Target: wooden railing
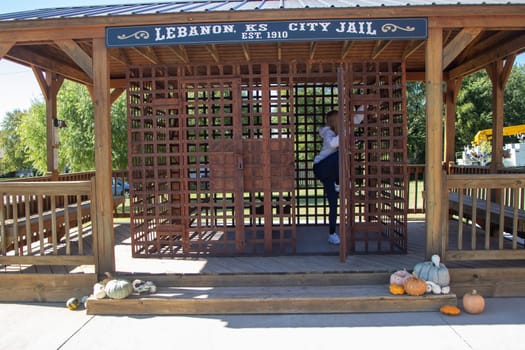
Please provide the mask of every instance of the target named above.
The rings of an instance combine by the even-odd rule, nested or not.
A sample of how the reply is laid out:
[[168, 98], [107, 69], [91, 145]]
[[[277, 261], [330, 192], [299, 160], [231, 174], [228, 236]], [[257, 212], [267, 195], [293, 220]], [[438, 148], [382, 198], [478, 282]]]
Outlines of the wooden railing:
[[409, 164], [407, 168], [408, 169], [409, 183], [409, 189], [407, 198], [408, 200], [408, 213], [410, 214], [425, 213], [425, 207], [423, 195], [424, 189], [424, 180], [425, 166], [422, 164]]
[[94, 224], [87, 232], [84, 224], [89, 221], [93, 221], [95, 217], [94, 212], [95, 205], [93, 196], [94, 190], [94, 180], [89, 181], [60, 181], [0, 182], [0, 264], [49, 265], [95, 265], [95, 257], [92, 249], [95, 239]]
[[520, 173], [510, 174], [452, 174], [446, 175], [444, 192], [449, 200], [444, 200], [444, 212], [456, 216], [458, 220], [458, 229], [453, 232], [449, 229], [448, 218], [444, 215], [443, 227], [447, 227], [447, 234], [443, 236], [443, 245], [447, 260], [464, 260], [525, 259], [525, 251], [519, 243], [525, 233], [525, 214], [524, 205], [525, 183], [525, 174]]

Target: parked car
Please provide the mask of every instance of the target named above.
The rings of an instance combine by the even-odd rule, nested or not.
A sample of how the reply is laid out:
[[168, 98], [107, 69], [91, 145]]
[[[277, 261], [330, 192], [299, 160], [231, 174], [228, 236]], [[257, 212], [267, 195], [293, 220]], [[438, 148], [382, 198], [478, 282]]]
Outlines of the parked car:
[[112, 192], [114, 196], [120, 196], [124, 195], [125, 197], [129, 196], [129, 183], [125, 181], [124, 181], [120, 178], [112, 178]]

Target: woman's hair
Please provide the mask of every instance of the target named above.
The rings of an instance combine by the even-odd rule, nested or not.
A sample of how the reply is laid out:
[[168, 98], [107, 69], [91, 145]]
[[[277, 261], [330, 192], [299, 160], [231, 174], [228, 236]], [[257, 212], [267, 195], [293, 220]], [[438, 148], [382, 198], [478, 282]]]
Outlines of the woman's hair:
[[325, 117], [325, 122], [337, 135], [338, 133], [338, 120], [339, 114], [337, 110], [332, 110], [327, 113]]

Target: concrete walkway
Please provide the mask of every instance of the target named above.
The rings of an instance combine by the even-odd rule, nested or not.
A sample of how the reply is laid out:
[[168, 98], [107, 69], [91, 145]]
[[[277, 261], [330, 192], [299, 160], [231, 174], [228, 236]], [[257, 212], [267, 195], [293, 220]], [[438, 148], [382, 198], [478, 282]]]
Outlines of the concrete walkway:
[[351, 349], [386, 349], [390, 348], [428, 350], [484, 349], [491, 350], [525, 350], [525, 298], [487, 298], [485, 312], [480, 315], [471, 315], [464, 313], [458, 316], [445, 316], [436, 312], [354, 314], [262, 315], [168, 316], [88, 316], [84, 310], [71, 311], [61, 304], [22, 304], [0, 303], [0, 349], [36, 349], [40, 350], [55, 349], [149, 349], [223, 349], [232, 350]]

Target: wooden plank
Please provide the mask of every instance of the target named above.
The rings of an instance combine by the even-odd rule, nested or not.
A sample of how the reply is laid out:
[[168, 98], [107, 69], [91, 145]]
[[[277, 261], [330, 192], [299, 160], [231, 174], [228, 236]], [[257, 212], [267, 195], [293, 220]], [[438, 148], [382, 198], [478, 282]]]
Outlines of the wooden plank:
[[0, 274], [0, 301], [5, 302], [19, 302], [23, 301], [32, 302], [63, 302], [73, 296], [91, 295], [94, 283], [98, 280], [96, 274], [50, 274], [40, 273], [38, 274]]
[[56, 255], [46, 255], [42, 256], [38, 256], [0, 256], [0, 263], [7, 264], [17, 264], [40, 265], [67, 265], [71, 266], [84, 265], [92, 265], [95, 263], [93, 255], [76, 256]]
[[420, 297], [402, 296], [394, 296], [388, 293], [388, 285], [363, 285], [350, 288], [346, 286], [302, 287], [225, 287], [203, 288], [160, 288], [156, 294], [144, 296], [133, 296], [120, 300], [103, 299], [99, 300], [90, 297], [87, 302], [87, 314], [269, 314], [292, 313], [328, 313], [437, 311], [441, 305], [448, 303], [457, 304], [456, 294], [442, 295], [434, 295], [428, 294]]
[[519, 260], [525, 259], [525, 250], [522, 249], [518, 250], [479, 250], [474, 249], [470, 250], [461, 250], [463, 251], [448, 250], [445, 256], [445, 261], [456, 260]]

